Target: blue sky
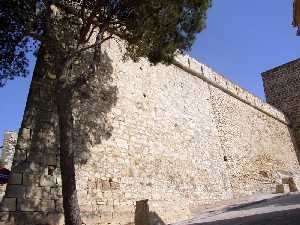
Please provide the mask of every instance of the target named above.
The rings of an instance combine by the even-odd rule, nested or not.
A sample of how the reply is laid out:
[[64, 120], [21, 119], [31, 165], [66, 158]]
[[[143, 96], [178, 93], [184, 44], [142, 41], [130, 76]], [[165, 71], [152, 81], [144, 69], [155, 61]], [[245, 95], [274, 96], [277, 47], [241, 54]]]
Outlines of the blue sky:
[[[260, 77], [260, 73], [268, 69], [295, 59], [300, 57], [300, 37], [295, 36], [296, 30], [291, 26], [292, 18], [292, 0], [213, 0], [213, 7], [208, 11], [207, 26], [206, 30], [199, 34], [190, 55], [209, 66], [226, 77], [259, 97], [264, 98], [262, 82]], [[0, 112], [0, 146], [2, 142], [2, 135], [5, 130], [18, 130], [20, 125], [27, 97], [31, 77], [25, 78], [21, 78], [8, 82], [7, 86], [0, 89], [0, 99], [1, 103]]]

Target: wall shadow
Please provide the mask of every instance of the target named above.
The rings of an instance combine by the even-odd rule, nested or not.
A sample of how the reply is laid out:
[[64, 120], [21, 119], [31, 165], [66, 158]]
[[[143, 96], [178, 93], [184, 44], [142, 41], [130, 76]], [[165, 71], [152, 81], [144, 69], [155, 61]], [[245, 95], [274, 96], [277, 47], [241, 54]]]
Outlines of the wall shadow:
[[278, 196], [268, 199], [264, 199], [259, 201], [248, 203], [238, 205], [229, 207], [224, 209], [225, 212], [229, 212], [236, 211], [253, 209], [257, 209], [270, 206], [276, 207], [281, 206], [285, 206], [300, 205], [300, 194], [297, 193], [297, 194], [288, 195], [284, 196]]
[[[4, 198], [0, 206], [0, 223], [5, 220], [5, 224], [22, 225], [58, 225], [64, 224], [63, 213], [59, 159], [59, 140], [58, 119], [55, 101], [55, 78], [47, 69], [45, 59], [46, 52], [42, 45], [40, 50], [32, 81], [20, 130], [12, 167], [12, 178], [7, 186]], [[69, 78], [73, 88], [72, 105], [73, 123], [72, 134], [76, 165], [83, 165], [91, 159], [91, 149], [94, 145], [101, 144], [103, 140], [110, 139], [113, 128], [108, 118], [108, 114], [117, 102], [118, 89], [113, 83], [112, 75], [113, 71], [112, 62], [106, 51], [96, 56], [95, 52], [87, 52], [75, 60], [69, 69]], [[95, 67], [95, 60], [99, 60]]]

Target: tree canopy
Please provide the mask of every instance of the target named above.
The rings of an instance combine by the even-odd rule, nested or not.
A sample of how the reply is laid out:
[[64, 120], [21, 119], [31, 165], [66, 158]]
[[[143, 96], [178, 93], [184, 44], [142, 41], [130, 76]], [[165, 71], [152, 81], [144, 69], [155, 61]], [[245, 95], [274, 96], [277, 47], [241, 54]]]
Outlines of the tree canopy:
[[141, 57], [146, 57], [154, 64], [159, 62], [170, 63], [176, 52], [189, 50], [195, 39], [195, 35], [205, 27], [206, 10], [211, 5], [211, 0], [153, 0], [149, 1], [131, 0], [2, 0], [1, 5], [0, 24], [0, 84], [3, 85], [7, 79], [11, 79], [16, 76], [26, 76], [28, 61], [25, 54], [35, 42], [31, 39], [42, 41], [46, 38], [50, 38], [53, 46], [60, 51], [64, 51], [69, 56], [86, 48], [92, 33], [97, 30], [101, 35], [101, 43], [111, 38], [118, 38], [125, 41], [126, 49], [125, 57], [129, 57], [136, 61]]

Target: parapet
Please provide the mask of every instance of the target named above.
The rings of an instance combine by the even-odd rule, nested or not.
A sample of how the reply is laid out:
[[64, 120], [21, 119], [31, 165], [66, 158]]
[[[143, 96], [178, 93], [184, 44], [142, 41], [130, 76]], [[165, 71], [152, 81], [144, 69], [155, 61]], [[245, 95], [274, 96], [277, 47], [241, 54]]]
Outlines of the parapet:
[[296, 71], [294, 70], [300, 71], [300, 58], [297, 59], [284, 64], [271, 69], [266, 71], [262, 73], [262, 77], [264, 78], [268, 78], [268, 77], [272, 76], [272, 79], [276, 79], [277, 78], [273, 75], [280, 74], [285, 74], [289, 71]]
[[289, 122], [283, 113], [279, 110], [273, 106], [265, 102], [261, 99], [235, 84], [231, 81], [227, 79], [223, 76], [219, 74], [214, 71], [209, 67], [188, 56], [180, 56], [176, 58], [173, 64], [194, 76], [195, 76], [203, 80], [209, 84], [221, 90], [235, 98], [258, 110], [275, 119], [289, 126]]

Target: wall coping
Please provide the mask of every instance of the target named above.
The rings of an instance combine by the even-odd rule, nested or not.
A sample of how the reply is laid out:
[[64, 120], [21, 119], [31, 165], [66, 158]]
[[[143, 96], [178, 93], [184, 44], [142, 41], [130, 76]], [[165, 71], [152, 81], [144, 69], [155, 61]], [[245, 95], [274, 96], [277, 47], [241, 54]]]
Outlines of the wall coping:
[[223, 76], [214, 71], [209, 67], [186, 55], [181, 55], [176, 57], [172, 64], [188, 73], [201, 79], [211, 85], [219, 89], [229, 95], [248, 105], [274, 119], [288, 126], [290, 125], [290, 123], [283, 113], [279, 110], [273, 106], [267, 103], [260, 98], [252, 94], [231, 81], [227, 79]]
[[267, 70], [266, 71], [261, 73], [262, 77], [265, 77], [269, 75], [274, 75], [273, 73], [280, 70], [285, 69], [289, 67], [292, 67], [300, 63], [300, 58], [293, 60], [284, 64], [277, 66], [271, 69]]

